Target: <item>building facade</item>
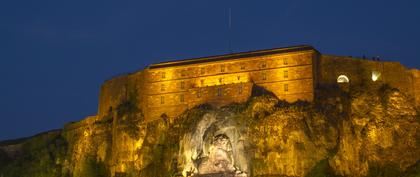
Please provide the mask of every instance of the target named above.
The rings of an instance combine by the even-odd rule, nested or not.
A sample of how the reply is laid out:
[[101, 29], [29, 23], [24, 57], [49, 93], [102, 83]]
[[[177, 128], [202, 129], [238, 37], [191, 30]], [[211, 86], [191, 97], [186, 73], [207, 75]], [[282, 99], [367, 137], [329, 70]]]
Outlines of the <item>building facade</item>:
[[240, 53], [192, 59], [164, 62], [150, 65], [144, 70], [114, 78], [105, 82], [101, 88], [99, 103], [98, 118], [104, 117], [111, 110], [116, 108], [118, 104], [127, 99], [134, 93], [137, 105], [144, 115], [146, 121], [152, 121], [165, 116], [173, 119], [186, 110], [204, 104], [210, 104], [216, 106], [222, 106], [233, 103], [245, 102], [251, 95], [253, 88], [258, 87], [272, 93], [280, 99], [290, 102], [300, 100], [312, 102], [316, 97], [316, 91], [324, 86], [337, 84], [337, 79], [341, 76], [342, 81], [354, 85], [364, 84], [368, 82], [385, 82], [396, 88], [403, 89], [420, 101], [416, 96], [419, 91], [415, 86], [420, 76], [418, 70], [409, 70], [397, 62], [384, 62], [328, 55], [323, 55], [311, 46], [299, 46]]

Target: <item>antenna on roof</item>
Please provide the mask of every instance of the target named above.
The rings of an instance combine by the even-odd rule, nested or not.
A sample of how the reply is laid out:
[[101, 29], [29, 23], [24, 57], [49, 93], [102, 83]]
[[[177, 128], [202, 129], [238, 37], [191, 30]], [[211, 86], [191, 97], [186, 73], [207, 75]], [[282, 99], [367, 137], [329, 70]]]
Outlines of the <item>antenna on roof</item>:
[[231, 39], [231, 35], [232, 23], [232, 19], [231, 8], [229, 8], [229, 25], [228, 23], [229, 30], [228, 39], [228, 43], [229, 53], [232, 53], [232, 48], [231, 44], [232, 46], [231, 42], [232, 44]]

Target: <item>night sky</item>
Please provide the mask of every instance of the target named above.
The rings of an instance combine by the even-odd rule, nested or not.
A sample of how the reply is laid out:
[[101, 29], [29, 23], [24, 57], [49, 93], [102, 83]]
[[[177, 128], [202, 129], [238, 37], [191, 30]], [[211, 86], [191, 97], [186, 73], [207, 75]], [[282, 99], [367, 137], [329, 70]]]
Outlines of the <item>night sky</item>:
[[[224, 54], [229, 53], [228, 38], [232, 39], [232, 52], [256, 50], [304, 44], [311, 44], [322, 53], [350, 56], [379, 56], [384, 60], [399, 61], [408, 67], [420, 68], [420, 1], [352, 0], [345, 1], [283, 0], [171, 0], [165, 1], [159, 0], [149, 1], [133, 0], [129, 1], [87, 0], [58, 1], [54, 0], [30, 1], [11, 0], [0, 2], [0, 140], [29, 136], [52, 129], [60, 128], [67, 122], [80, 120], [87, 116], [96, 114], [100, 85], [106, 80], [116, 75], [141, 69], [149, 64], [169, 60]], [[228, 30], [229, 8], [232, 8], [232, 31]]]

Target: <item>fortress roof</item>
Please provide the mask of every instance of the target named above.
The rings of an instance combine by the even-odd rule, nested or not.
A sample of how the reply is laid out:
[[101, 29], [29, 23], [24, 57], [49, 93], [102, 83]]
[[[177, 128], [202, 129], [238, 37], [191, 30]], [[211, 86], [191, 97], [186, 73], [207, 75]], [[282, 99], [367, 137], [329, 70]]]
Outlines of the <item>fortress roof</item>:
[[243, 58], [260, 56], [274, 54], [293, 52], [302, 51], [316, 50], [315, 48], [309, 45], [298, 45], [300, 46], [295, 46], [282, 48], [278, 48], [262, 50], [253, 51], [236, 53], [230, 54], [221, 55], [205, 57], [196, 58], [179, 60], [163, 62], [158, 63], [149, 65], [149, 67], [147, 67], [151, 69], [160, 68], [178, 66], [193, 64], [221, 61], [226, 60], [230, 60]]

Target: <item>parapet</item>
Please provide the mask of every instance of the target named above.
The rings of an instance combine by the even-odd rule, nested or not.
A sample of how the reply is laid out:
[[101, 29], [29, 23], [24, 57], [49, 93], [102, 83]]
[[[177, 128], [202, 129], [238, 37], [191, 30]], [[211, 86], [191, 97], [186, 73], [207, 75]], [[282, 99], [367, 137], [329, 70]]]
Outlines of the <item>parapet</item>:
[[216, 106], [221, 106], [232, 103], [246, 101], [251, 95], [253, 85], [259, 86], [272, 93], [280, 99], [290, 102], [299, 100], [312, 101], [316, 98], [316, 89], [331, 85], [336, 85], [339, 76], [345, 77], [350, 85], [359, 85], [382, 82], [404, 91], [416, 97], [416, 102], [420, 102], [420, 89], [416, 86], [420, 79], [420, 73], [416, 70], [408, 70], [398, 62], [378, 61], [320, 54], [316, 49], [308, 45], [297, 46], [230, 54], [164, 62], [149, 65], [146, 69], [132, 74], [117, 77], [107, 81], [102, 85], [99, 100], [98, 119], [103, 118], [114, 110], [124, 101], [131, 100], [134, 94], [137, 108], [142, 111], [146, 121], [151, 121], [164, 116], [175, 118], [184, 111], [198, 105], [211, 103]]

